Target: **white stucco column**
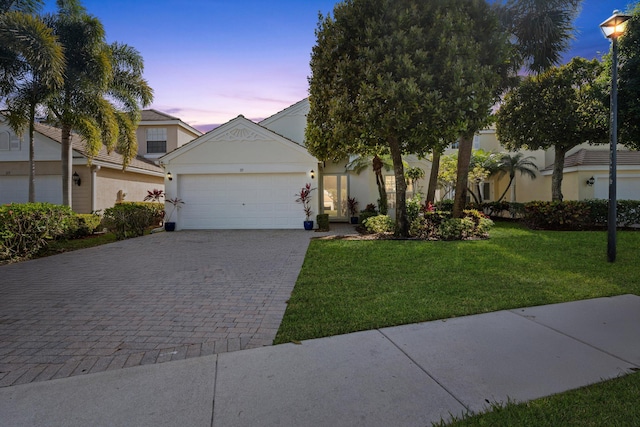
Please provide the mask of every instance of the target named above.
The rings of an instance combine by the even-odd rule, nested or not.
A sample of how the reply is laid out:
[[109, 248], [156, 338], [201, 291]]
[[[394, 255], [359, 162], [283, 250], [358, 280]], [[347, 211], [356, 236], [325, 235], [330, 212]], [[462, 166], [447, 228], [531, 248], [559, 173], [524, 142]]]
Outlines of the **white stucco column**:
[[96, 209], [97, 203], [97, 172], [100, 170], [101, 166], [97, 165], [96, 165], [92, 168], [91, 191], [91, 210], [93, 213]]

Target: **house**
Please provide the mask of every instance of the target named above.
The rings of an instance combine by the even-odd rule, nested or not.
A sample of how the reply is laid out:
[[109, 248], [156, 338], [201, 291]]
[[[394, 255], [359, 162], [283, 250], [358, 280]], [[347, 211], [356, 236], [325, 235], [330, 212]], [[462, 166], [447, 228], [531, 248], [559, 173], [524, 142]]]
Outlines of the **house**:
[[[583, 144], [570, 150], [565, 157], [562, 190], [564, 200], [608, 199], [610, 153], [608, 144], [595, 146]], [[516, 174], [515, 182], [516, 188], [516, 202], [526, 202], [536, 200], [551, 201], [551, 184], [553, 164], [555, 158], [553, 150], [522, 150], [523, 155], [533, 157], [533, 162], [539, 167], [536, 180]], [[617, 154], [617, 200], [640, 200], [640, 152], [629, 150], [620, 145]], [[474, 148], [492, 152], [507, 152], [497, 138], [495, 129], [491, 128], [480, 132], [474, 138]], [[495, 201], [504, 193], [509, 181], [508, 175], [500, 178], [492, 177], [482, 184], [483, 198], [487, 201]], [[511, 201], [508, 193], [503, 200]], [[444, 153], [449, 154], [455, 150], [451, 149]]]
[[[156, 158], [202, 134], [179, 119], [154, 110], [144, 110], [137, 132], [139, 148], [139, 155], [133, 159], [123, 172], [122, 167], [122, 156], [115, 152], [108, 153], [104, 147], [90, 163], [82, 140], [76, 135], [72, 133], [73, 163], [72, 208], [76, 213], [88, 213], [112, 207], [118, 200], [142, 201], [150, 189], [164, 189], [164, 170], [154, 162]], [[29, 142], [17, 136], [8, 126], [4, 120], [0, 120], [0, 204], [15, 202], [19, 203], [28, 202], [29, 158]], [[62, 204], [61, 130], [41, 123], [35, 123], [36, 201]]]
[[[240, 116], [169, 153], [159, 159], [166, 172], [165, 186], [167, 197], [182, 199], [185, 203], [176, 215], [177, 229], [218, 229], [301, 228], [305, 216], [301, 205], [295, 202], [296, 194], [308, 182], [317, 190], [312, 193], [313, 220], [318, 213], [327, 213], [331, 221], [347, 221], [348, 215], [346, 203], [348, 197], [356, 197], [362, 210], [369, 203], [376, 204], [379, 196], [371, 167], [359, 174], [346, 168], [349, 158], [337, 163], [321, 162], [310, 154], [304, 146], [304, 132], [310, 103], [305, 99], [257, 123]], [[393, 213], [395, 190], [393, 171], [384, 171], [386, 190], [390, 196], [390, 213]], [[426, 160], [408, 157], [408, 165], [422, 167], [428, 177], [431, 164]]]

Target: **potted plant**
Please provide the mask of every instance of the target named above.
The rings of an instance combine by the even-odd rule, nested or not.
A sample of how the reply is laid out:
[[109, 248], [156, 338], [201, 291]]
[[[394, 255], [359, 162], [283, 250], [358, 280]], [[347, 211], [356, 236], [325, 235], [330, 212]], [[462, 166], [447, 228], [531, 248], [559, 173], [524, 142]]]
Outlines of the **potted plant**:
[[358, 224], [358, 202], [355, 197], [349, 197], [347, 200], [347, 206], [350, 216], [350, 223], [353, 224]]
[[315, 190], [315, 188], [311, 188], [311, 184], [307, 183], [300, 191], [296, 196], [296, 202], [302, 204], [306, 216], [306, 220], [304, 222], [304, 226], [305, 230], [312, 230], [314, 222], [310, 218], [312, 214], [312, 211], [310, 203], [311, 201], [311, 192]]
[[165, 230], [168, 231], [174, 231], [176, 226], [175, 222], [171, 222], [172, 216], [175, 210], [180, 208], [184, 203], [183, 199], [176, 198], [166, 198], [164, 202], [171, 204], [173, 207], [169, 215], [164, 224]]

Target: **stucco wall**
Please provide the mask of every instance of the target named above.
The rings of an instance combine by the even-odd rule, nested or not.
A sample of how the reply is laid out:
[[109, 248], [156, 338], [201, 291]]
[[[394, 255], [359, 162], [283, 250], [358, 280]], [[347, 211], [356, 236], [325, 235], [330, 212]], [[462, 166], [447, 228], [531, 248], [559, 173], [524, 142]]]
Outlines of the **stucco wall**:
[[143, 201], [146, 195], [148, 190], [159, 189], [164, 189], [164, 178], [141, 174], [136, 174], [129, 172], [123, 172], [119, 170], [110, 169], [102, 167], [97, 173], [96, 192], [96, 210], [102, 210], [114, 206], [117, 200], [119, 190], [126, 194], [124, 201]]

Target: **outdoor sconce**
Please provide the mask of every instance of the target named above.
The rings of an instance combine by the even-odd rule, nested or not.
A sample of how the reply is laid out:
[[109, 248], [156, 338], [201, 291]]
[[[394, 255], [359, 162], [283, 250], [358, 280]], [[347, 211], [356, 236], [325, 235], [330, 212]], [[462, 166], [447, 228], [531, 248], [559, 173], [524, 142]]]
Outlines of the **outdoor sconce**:
[[171, 172], [168, 172], [167, 175], [167, 179], [170, 181], [172, 181], [173, 178]]
[[316, 171], [312, 170], [310, 172], [310, 178], [313, 179], [315, 178], [315, 172]]
[[81, 179], [78, 173], [76, 172], [74, 172], [72, 176], [72, 179], [75, 185], [80, 186], [81, 186]]
[[586, 182], [587, 185], [589, 186], [593, 186], [595, 182], [595, 178], [593, 176], [589, 178]]

